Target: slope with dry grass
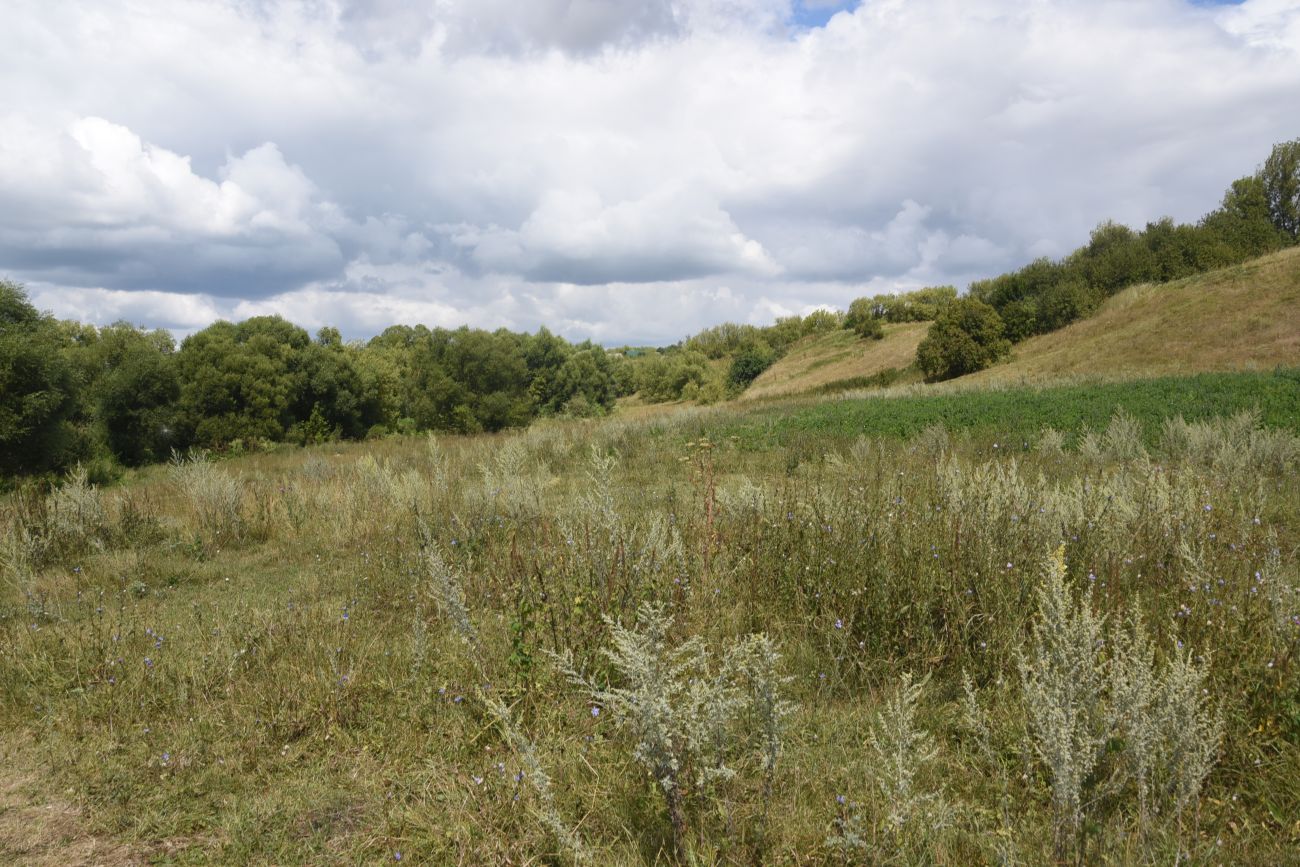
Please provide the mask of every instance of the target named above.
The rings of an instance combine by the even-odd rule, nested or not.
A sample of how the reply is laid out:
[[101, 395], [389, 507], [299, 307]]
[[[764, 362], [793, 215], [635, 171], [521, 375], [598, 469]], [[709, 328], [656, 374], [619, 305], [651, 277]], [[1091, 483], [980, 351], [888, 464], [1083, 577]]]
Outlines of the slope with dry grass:
[[1166, 284], [1143, 284], [1123, 291], [1107, 301], [1096, 315], [1054, 332], [1029, 339], [1014, 348], [1010, 362], [970, 376], [961, 381], [1040, 381], [1080, 375], [1116, 378], [1293, 366], [1300, 362], [1300, 248], [1295, 248], [1238, 265]]
[[873, 376], [887, 370], [907, 368], [914, 360], [917, 346], [927, 331], [929, 322], [885, 325], [885, 337], [881, 340], [862, 339], [850, 330], [838, 330], [809, 336], [796, 343], [787, 354], [755, 380], [742, 396], [742, 401], [811, 392], [835, 382]]

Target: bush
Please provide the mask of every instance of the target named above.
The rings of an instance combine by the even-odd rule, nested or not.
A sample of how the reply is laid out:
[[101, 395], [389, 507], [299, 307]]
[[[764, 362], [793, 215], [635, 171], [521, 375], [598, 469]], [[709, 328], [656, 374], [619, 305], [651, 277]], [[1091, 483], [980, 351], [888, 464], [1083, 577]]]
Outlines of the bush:
[[927, 382], [950, 379], [986, 368], [1009, 354], [1010, 344], [1005, 338], [1003, 322], [995, 310], [987, 304], [971, 298], [961, 298], [946, 307], [917, 349], [917, 362]]
[[775, 352], [764, 343], [754, 342], [742, 347], [733, 359], [728, 374], [728, 382], [741, 388], [747, 386], [773, 364], [777, 357]]

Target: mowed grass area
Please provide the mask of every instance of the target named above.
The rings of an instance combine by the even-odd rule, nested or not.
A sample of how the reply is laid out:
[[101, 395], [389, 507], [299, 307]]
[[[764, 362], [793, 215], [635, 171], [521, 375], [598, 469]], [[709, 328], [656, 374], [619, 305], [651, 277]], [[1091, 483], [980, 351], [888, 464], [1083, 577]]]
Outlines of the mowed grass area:
[[1097, 314], [1049, 334], [1034, 337], [1014, 347], [1010, 361], [964, 378], [975, 383], [1032, 381], [1076, 375], [1102, 375], [1115, 378], [1300, 365], [1300, 248], [1293, 248], [1235, 266], [1164, 284], [1146, 284], [1126, 289], [1105, 302]]
[[881, 340], [862, 339], [852, 331], [840, 329], [822, 334], [811, 335], [801, 340], [748, 387], [739, 399], [746, 401], [815, 392], [841, 382], [873, 376], [892, 369], [903, 370], [913, 365], [917, 347], [928, 329], [929, 323], [885, 324], [885, 337]]
[[[23, 756], [21, 780], [0, 780], [0, 790], [77, 812], [82, 842], [122, 863], [403, 863], [790, 864], [1175, 863], [1293, 864], [1300, 839], [1300, 457], [1294, 372], [1038, 389], [713, 408], [590, 423], [551, 423], [503, 436], [393, 439], [148, 468], [103, 491], [72, 481], [54, 494], [20, 490], [0, 510], [0, 726], [6, 751]], [[1043, 740], [1043, 692], [1025, 672], [1052, 673], [1041, 652], [1044, 596], [1058, 551], [1072, 604], [1106, 618], [1104, 637], [1070, 650], [1101, 687], [1053, 699], [1079, 723], [1079, 822], [1062, 799], [1067, 773]], [[22, 861], [28, 844], [11, 822], [0, 836], [0, 860]], [[1140, 702], [1120, 673], [1147, 670], [1160, 687]], [[1151, 641], [1150, 656], [1123, 643], [1135, 612]], [[756, 633], [780, 653], [775, 672], [763, 671]], [[673, 619], [660, 635], [646, 629], [646, 603]], [[35, 840], [54, 839], [39, 810], [25, 808]], [[1209, 743], [1204, 787], [1186, 750]], [[572, 682], [565, 667], [580, 671], [602, 694]], [[629, 646], [646, 666], [626, 665]]]

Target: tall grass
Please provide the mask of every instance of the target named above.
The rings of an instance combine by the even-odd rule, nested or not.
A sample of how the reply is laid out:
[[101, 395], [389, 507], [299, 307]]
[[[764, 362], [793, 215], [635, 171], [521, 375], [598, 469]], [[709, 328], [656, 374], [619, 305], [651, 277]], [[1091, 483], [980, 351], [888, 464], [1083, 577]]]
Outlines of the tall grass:
[[1090, 425], [1091, 439], [1065, 423], [1013, 443], [950, 420], [903, 439], [805, 431], [791, 438], [746, 436], [768, 416], [715, 409], [630, 421], [552, 423], [515, 435], [394, 441], [216, 461], [192, 456], [102, 490], [74, 477], [52, 493], [27, 491], [0, 504], [0, 738], [46, 763], [49, 786], [72, 792], [98, 830], [178, 861], [220, 863], [424, 862], [773, 863], [1286, 862], [1300, 811], [1300, 658], [1298, 438], [1260, 414], [1171, 420], [1133, 409]]

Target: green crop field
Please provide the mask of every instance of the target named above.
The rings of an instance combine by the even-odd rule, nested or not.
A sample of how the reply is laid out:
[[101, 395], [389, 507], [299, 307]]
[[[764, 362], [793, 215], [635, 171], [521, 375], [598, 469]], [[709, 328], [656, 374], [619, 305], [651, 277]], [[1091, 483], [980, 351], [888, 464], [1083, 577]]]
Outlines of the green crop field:
[[1073, 435], [1105, 429], [1115, 411], [1123, 410], [1144, 426], [1146, 437], [1154, 437], [1163, 419], [1179, 416], [1190, 422], [1243, 411], [1257, 411], [1263, 424], [1300, 432], [1300, 369], [1280, 369], [1269, 373], [1221, 373], [1116, 382], [1101, 382], [1058, 386], [948, 391], [936, 394], [924, 389], [901, 395], [883, 393], [873, 398], [818, 402], [796, 408], [780, 407], [738, 416], [720, 428], [757, 448], [782, 443], [805, 434], [841, 439], [862, 436], [910, 437], [933, 425], [1006, 440], [1011, 447], [1025, 446], [1047, 427]]

